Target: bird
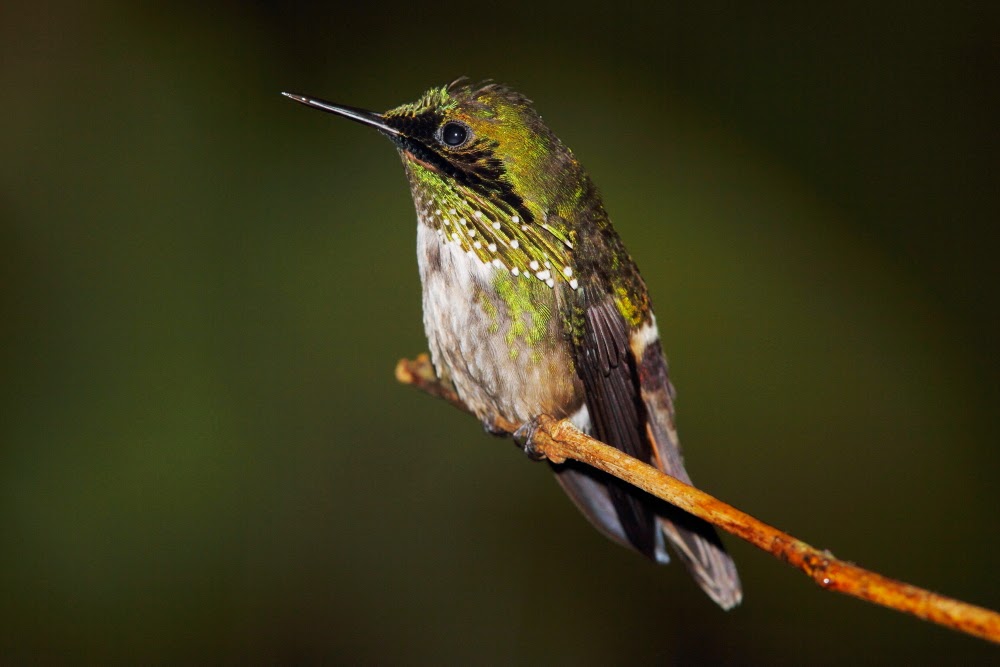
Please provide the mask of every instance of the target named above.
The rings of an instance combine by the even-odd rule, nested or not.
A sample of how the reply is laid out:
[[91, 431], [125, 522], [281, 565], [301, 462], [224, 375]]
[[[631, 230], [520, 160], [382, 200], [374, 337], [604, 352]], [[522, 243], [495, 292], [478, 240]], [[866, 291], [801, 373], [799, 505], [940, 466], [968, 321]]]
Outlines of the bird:
[[[434, 368], [440, 381], [449, 384], [489, 432], [499, 432], [498, 423], [526, 424], [542, 414], [571, 421], [578, 429], [689, 484], [675, 424], [674, 392], [646, 284], [610, 220], [598, 190], [572, 151], [561, 142], [522, 93], [489, 80], [477, 84], [463, 77], [447, 85], [431, 88], [416, 100], [379, 113], [296, 94], [282, 93], [298, 103], [364, 124], [390, 139], [401, 157], [417, 216], [417, 262], [422, 285], [423, 322]], [[552, 465], [557, 480], [582, 513], [603, 535], [660, 563], [669, 562], [671, 549], [705, 593], [723, 609], [730, 610], [743, 600], [737, 568], [710, 524], [604, 473], [572, 461]]]

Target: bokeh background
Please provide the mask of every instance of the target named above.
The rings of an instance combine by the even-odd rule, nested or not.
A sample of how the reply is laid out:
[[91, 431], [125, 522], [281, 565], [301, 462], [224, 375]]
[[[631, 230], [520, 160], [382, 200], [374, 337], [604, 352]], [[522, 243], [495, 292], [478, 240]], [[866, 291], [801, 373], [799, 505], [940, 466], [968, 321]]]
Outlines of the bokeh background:
[[728, 540], [745, 582], [746, 603], [728, 615], [713, 607], [679, 567], [657, 567], [599, 537], [564, 499], [547, 471], [455, 410], [393, 381], [395, 360], [424, 350], [414, 246], [414, 215], [399, 162], [388, 142], [359, 126], [302, 108], [277, 94], [285, 89], [376, 109], [390, 108], [459, 75], [498, 79], [524, 91], [590, 170], [650, 286], [679, 394], [679, 419], [690, 470], [702, 487], [799, 537], [890, 575], [990, 607], [1000, 607], [998, 481], [998, 102], [1000, 4], [863, 3], [738, 7], [722, 3], [549, 3], [300, 6], [269, 2], [138, 6], [133, 3], [6, 3], [0, 10], [0, 334], [0, 661], [5, 663], [208, 662], [367, 664], [969, 664], [998, 658], [988, 644], [829, 593], [748, 545]]

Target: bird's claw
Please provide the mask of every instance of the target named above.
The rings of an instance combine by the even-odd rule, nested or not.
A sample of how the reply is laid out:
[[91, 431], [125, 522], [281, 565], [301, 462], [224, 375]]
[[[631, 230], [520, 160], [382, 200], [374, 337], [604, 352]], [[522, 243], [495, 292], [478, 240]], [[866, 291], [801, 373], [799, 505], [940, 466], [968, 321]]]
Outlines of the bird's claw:
[[536, 461], [540, 461], [546, 458], [537, 448], [535, 444], [535, 435], [539, 426], [537, 418], [524, 422], [513, 434], [513, 438], [515, 442], [524, 452], [529, 458]]

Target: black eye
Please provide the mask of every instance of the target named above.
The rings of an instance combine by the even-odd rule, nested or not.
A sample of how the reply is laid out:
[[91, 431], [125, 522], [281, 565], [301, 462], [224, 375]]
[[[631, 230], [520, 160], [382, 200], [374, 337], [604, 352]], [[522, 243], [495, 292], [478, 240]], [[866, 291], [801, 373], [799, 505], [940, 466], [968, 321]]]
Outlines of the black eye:
[[443, 143], [451, 147], [456, 147], [461, 145], [467, 141], [470, 131], [465, 125], [455, 122], [449, 122], [442, 127], [441, 134], [441, 139]]

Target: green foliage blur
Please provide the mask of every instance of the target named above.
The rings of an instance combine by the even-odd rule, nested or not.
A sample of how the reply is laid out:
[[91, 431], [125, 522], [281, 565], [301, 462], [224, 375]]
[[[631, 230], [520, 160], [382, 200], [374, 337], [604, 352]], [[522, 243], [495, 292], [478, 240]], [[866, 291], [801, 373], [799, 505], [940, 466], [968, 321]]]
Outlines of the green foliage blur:
[[130, 3], [6, 3], [0, 13], [0, 362], [0, 659], [1, 663], [500, 664], [968, 664], [997, 658], [990, 645], [815, 588], [808, 580], [745, 544], [727, 539], [745, 580], [746, 602], [732, 614], [717, 610], [678, 566], [657, 567], [599, 537], [562, 496], [546, 470], [453, 409], [394, 382], [394, 361], [424, 350], [414, 248], [415, 217], [398, 159], [387, 141], [359, 126], [302, 108], [278, 94], [282, 89], [375, 109], [386, 109], [460, 75], [501, 80], [523, 91], [589, 169], [650, 287], [679, 395], [679, 423], [691, 474], [704, 489], [812, 543], [884, 573], [986, 606], [1000, 607], [998, 485], [998, 132], [998, 5], [889, 3], [780, 6], [651, 2], [629, 7], [541, 2], [522, 4], [385, 4], [318, 8], [267, 2], [147, 7]]

